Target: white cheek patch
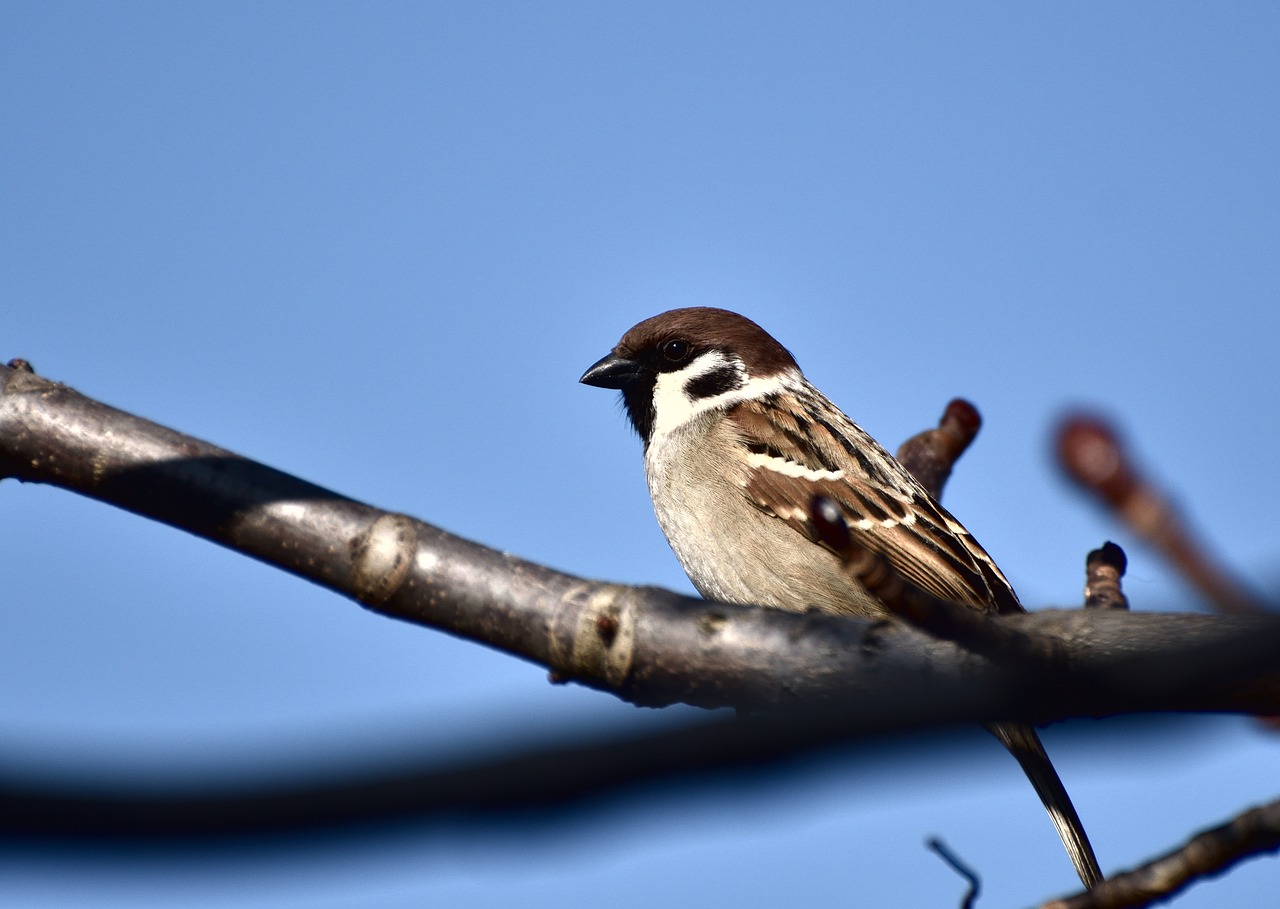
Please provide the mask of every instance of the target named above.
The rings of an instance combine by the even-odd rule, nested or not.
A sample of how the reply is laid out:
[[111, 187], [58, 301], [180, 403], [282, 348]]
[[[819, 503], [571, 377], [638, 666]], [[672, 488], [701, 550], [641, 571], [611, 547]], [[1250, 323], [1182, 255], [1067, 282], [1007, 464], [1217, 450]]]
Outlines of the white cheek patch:
[[684, 389], [688, 381], [723, 364], [718, 354], [711, 353], [699, 358], [687, 367], [675, 372], [658, 374], [653, 391], [653, 403], [655, 420], [650, 441], [664, 436], [693, 419], [710, 403], [707, 399], [691, 400]]
[[653, 393], [655, 420], [649, 442], [653, 445], [683, 426], [710, 411], [723, 410], [743, 400], [758, 398], [781, 391], [799, 378], [798, 372], [793, 378], [790, 371], [769, 377], [748, 379], [739, 387], [715, 396], [693, 398], [686, 389], [690, 383], [713, 372], [728, 367], [745, 376], [745, 368], [740, 359], [712, 350], [701, 355], [681, 370], [658, 374]]

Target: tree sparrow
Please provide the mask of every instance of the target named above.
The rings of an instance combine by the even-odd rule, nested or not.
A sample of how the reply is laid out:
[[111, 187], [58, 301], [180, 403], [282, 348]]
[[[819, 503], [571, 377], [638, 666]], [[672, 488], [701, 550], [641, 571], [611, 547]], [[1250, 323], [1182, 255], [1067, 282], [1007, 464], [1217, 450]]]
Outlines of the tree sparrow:
[[[809, 512], [816, 494], [839, 504], [856, 543], [880, 555], [906, 580], [933, 595], [991, 613], [1023, 610], [1007, 578], [970, 534], [881, 446], [805, 379], [791, 354], [763, 329], [741, 315], [711, 307], [672, 310], [638, 323], [580, 378], [584, 384], [620, 390], [630, 421], [642, 439], [647, 481], [657, 519], [680, 563], [700, 593], [710, 599], [800, 611], [811, 608], [872, 618], [887, 618], [887, 608], [844, 570], [839, 558], [815, 539]], [[1017, 759], [1043, 801], [1085, 887], [1093, 887], [1102, 877], [1090, 844], [1067, 793], [1031, 726], [1001, 723], [988, 727]]]

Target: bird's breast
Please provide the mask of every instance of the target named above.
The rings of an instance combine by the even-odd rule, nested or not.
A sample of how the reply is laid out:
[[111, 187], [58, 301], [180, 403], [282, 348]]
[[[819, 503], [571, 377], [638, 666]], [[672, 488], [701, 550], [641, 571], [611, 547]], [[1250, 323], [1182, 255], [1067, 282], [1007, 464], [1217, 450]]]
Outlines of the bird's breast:
[[706, 598], [730, 602], [763, 605], [795, 611], [811, 609], [876, 617], [884, 615], [883, 607], [844, 571], [834, 555], [784, 522], [756, 506], [744, 493], [746, 461], [734, 447], [741, 444], [723, 422], [707, 420], [690, 424], [647, 447], [645, 459], [646, 475], [656, 517], [671, 547], [696, 588]]

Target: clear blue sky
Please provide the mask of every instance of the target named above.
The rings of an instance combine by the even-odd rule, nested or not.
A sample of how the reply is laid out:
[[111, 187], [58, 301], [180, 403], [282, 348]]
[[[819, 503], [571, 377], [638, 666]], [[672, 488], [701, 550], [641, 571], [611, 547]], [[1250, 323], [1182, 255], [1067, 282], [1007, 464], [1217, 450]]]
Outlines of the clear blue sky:
[[[651, 517], [636, 443], [610, 397], [575, 380], [631, 323], [670, 307], [705, 303], [744, 311], [775, 333], [838, 404], [890, 447], [934, 420], [952, 395], [971, 397], [988, 421], [946, 496], [1032, 606], [1079, 602], [1084, 552], [1113, 536], [1132, 556], [1127, 589], [1137, 609], [1193, 606], [1162, 566], [1064, 485], [1047, 459], [1047, 430], [1067, 405], [1095, 404], [1120, 420], [1143, 458], [1246, 577], [1275, 591], [1280, 297], [1280, 6], [1265, 3], [471, 4], [10, 3], [0, 9], [0, 291], [4, 349], [87, 393], [341, 491], [538, 561], [590, 576], [690, 590]], [[459, 754], [550, 730], [583, 731], [662, 720], [583, 689], [548, 686], [542, 670], [431, 631], [380, 619], [328, 593], [174, 531], [53, 489], [0, 483], [5, 600], [0, 616], [0, 772], [166, 781], [285, 774], [413, 753]], [[977, 731], [971, 744], [891, 766], [827, 763], [775, 785], [614, 803], [581, 819], [498, 835], [436, 827], [361, 841], [199, 859], [0, 853], [0, 887], [15, 904], [39, 906], [593, 906], [713, 905], [955, 906], [962, 887], [920, 843], [936, 832], [984, 874], [988, 906], [1024, 905], [1074, 886], [1074, 875], [1043, 812], [1012, 761]], [[1107, 870], [1126, 866], [1256, 802], [1276, 797], [1280, 740], [1228, 719], [1175, 737], [1045, 735]], [[1271, 905], [1280, 883], [1274, 858], [1191, 893], [1176, 906]]]

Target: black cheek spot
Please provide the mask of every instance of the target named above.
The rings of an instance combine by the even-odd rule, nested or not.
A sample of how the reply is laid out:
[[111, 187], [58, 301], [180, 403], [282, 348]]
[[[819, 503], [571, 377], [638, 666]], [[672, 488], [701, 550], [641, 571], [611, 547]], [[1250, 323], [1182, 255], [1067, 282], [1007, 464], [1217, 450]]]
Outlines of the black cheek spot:
[[709, 372], [690, 380], [685, 387], [686, 391], [691, 398], [696, 400], [715, 397], [742, 387], [744, 380], [739, 371], [732, 366], [726, 365], [715, 369]]

